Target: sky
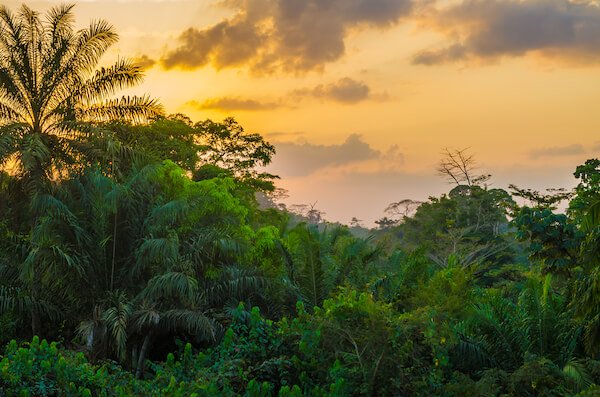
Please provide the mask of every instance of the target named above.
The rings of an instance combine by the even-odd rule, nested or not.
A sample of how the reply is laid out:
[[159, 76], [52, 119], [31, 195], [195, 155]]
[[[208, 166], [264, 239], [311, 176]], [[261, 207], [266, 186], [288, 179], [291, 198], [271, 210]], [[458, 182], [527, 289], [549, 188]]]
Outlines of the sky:
[[[94, 19], [104, 19], [113, 24], [121, 38], [103, 60], [109, 63], [120, 57], [135, 58], [146, 70], [146, 81], [133, 91], [159, 97], [168, 113], [184, 113], [197, 121], [209, 118], [216, 121], [232, 115], [247, 131], [260, 133], [278, 149], [269, 171], [281, 176], [278, 186], [288, 190], [287, 204], [313, 204], [325, 213], [325, 219], [347, 223], [354, 216], [370, 227], [389, 203], [406, 199], [423, 200], [446, 192], [452, 187], [435, 172], [444, 149], [466, 149], [475, 156], [481, 173], [492, 174], [491, 186], [505, 189], [509, 183], [536, 189], [575, 186], [574, 167], [600, 154], [600, 3], [592, 0], [147, 0], [74, 0], [77, 25], [84, 26]], [[26, 2], [31, 8], [42, 11], [61, 2], [48, 0]], [[3, 0], [3, 4], [15, 10], [23, 1]]]

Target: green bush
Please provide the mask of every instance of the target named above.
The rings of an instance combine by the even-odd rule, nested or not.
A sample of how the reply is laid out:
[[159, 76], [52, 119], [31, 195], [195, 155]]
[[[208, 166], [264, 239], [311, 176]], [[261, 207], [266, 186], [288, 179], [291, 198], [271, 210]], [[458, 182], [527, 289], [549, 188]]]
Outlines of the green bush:
[[89, 364], [83, 354], [60, 350], [56, 343], [49, 343], [45, 340], [40, 341], [35, 336], [30, 343], [24, 343], [21, 347], [13, 340], [7, 346], [0, 362], [0, 388], [6, 396], [91, 396], [132, 395], [141, 391], [130, 373], [122, 371], [118, 366], [108, 363], [99, 367]]

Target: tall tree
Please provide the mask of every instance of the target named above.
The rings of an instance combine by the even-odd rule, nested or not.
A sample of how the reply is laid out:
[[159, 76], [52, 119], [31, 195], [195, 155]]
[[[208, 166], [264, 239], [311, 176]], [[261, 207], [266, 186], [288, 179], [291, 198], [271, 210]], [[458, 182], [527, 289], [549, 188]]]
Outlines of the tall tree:
[[119, 99], [111, 98], [117, 91], [138, 84], [143, 78], [141, 69], [130, 61], [123, 59], [119, 60], [112, 66], [95, 70], [100, 58], [119, 39], [111, 25], [102, 20], [92, 22], [88, 28], [78, 31], [74, 30], [73, 4], [51, 8], [43, 18], [35, 11], [23, 5], [15, 15], [5, 6], [0, 6], [0, 166], [12, 165], [20, 176], [26, 179], [30, 189], [37, 191], [43, 183], [81, 165], [82, 156], [90, 149], [85, 145], [91, 133], [90, 122], [108, 121], [113, 119], [146, 120], [160, 113], [161, 108], [154, 99], [144, 96], [123, 97]]
[[[92, 22], [89, 27], [78, 31], [74, 29], [73, 4], [51, 8], [44, 17], [24, 5], [14, 14], [5, 6], [0, 6], [0, 167], [11, 169], [23, 183], [25, 192], [32, 198], [32, 212], [29, 224], [32, 238], [41, 214], [33, 211], [48, 189], [49, 181], [79, 170], [85, 165], [84, 159], [91, 151], [90, 139], [94, 123], [118, 119], [144, 121], [161, 113], [161, 108], [156, 101], [146, 96], [111, 99], [118, 90], [133, 86], [143, 80], [141, 69], [128, 60], [119, 60], [111, 67], [95, 70], [100, 58], [119, 39], [113, 27], [103, 20]], [[38, 301], [41, 272], [39, 263], [29, 263], [23, 277], [28, 278], [32, 301]], [[40, 332], [40, 315], [32, 304], [32, 330], [35, 335]]]
[[439, 175], [447, 179], [450, 183], [454, 183], [458, 186], [465, 185], [469, 186], [478, 185], [482, 185], [492, 176], [483, 174], [479, 175], [476, 174], [477, 167], [475, 159], [473, 154], [468, 153], [468, 148], [451, 150], [446, 148], [443, 154], [443, 158], [439, 162], [437, 170]]
[[[259, 134], [246, 132], [233, 118], [227, 118], [221, 123], [206, 120], [195, 124], [196, 137], [199, 147], [199, 156], [200, 164], [218, 167], [227, 171], [246, 184], [258, 190], [265, 191], [274, 191], [273, 179], [277, 179], [277, 176], [264, 172], [259, 171], [255, 168], [267, 166], [275, 153], [275, 147], [266, 141]], [[198, 180], [202, 179], [207, 170], [200, 166], [194, 174], [194, 179]]]

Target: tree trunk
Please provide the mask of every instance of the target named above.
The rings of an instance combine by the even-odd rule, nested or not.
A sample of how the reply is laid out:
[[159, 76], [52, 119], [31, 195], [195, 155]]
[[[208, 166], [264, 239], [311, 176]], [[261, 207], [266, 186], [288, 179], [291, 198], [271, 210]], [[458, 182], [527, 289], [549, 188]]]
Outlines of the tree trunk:
[[31, 324], [32, 336], [40, 336], [41, 327], [41, 323], [39, 310], [38, 306], [39, 290], [39, 274], [35, 269], [31, 289], [31, 296], [32, 300], [31, 305]]
[[[114, 278], [115, 268], [116, 248], [117, 226], [118, 215], [117, 196], [115, 192], [115, 206], [114, 210], [115, 210], [113, 222], [114, 223], [113, 227], [112, 246], [111, 274], [110, 275], [110, 291], [114, 291]], [[111, 172], [113, 180], [113, 194], [116, 188], [115, 165], [115, 158], [114, 153], [112, 157]]]
[[[30, 289], [31, 295], [31, 322], [32, 336], [41, 336], [41, 322], [38, 303], [40, 294], [41, 280], [41, 272], [39, 268], [39, 263], [36, 259], [33, 265]], [[34, 232], [39, 220], [39, 216], [37, 214], [33, 220], [30, 230], [30, 248], [34, 248], [31, 239], [34, 237]], [[35, 195], [30, 199], [33, 200]]]
[[31, 313], [31, 324], [32, 336], [40, 336], [40, 324], [39, 313], [37, 309], [33, 307], [32, 306]]
[[136, 375], [135, 375], [137, 379], [140, 379], [143, 374], [144, 370], [145, 357], [149, 348], [151, 337], [152, 331], [149, 331], [147, 335], [145, 336], [139, 355], [136, 371]]
[[110, 277], [110, 291], [114, 291], [114, 279], [115, 267], [116, 247], [117, 225], [117, 210], [115, 209], [114, 219], [113, 220], [114, 224], [113, 229], [113, 236], [112, 241], [113, 239], [112, 250], [111, 270]]
[[131, 355], [131, 366], [134, 372], [135, 371], [137, 370], [138, 354], [138, 348], [137, 344], [133, 344]]

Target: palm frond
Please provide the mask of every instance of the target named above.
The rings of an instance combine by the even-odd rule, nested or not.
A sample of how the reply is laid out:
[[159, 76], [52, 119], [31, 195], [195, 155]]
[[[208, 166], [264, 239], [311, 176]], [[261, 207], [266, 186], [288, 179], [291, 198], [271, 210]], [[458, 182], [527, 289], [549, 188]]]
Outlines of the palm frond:
[[171, 271], [160, 275], [154, 276], [148, 283], [148, 284], [140, 294], [141, 298], [146, 300], [153, 301], [163, 298], [173, 298], [182, 299], [188, 301], [192, 301], [198, 292], [198, 283], [196, 279], [182, 272]]
[[105, 98], [119, 91], [139, 84], [143, 79], [143, 74], [140, 68], [130, 61], [125, 59], [120, 59], [113, 65], [107, 68], [102, 68], [96, 71], [94, 76], [90, 79], [75, 92], [71, 95], [84, 103], [93, 103], [100, 98]]
[[69, 63], [73, 65], [80, 70], [90, 73], [97, 63], [102, 55], [114, 44], [118, 41], [118, 36], [112, 25], [103, 20], [95, 20], [88, 27], [78, 32], [77, 46], [73, 50], [73, 54]]
[[15, 287], [8, 287], [0, 286], [0, 314], [14, 311], [19, 312], [25, 312], [28, 308], [28, 302], [23, 296], [20, 289]]
[[73, 4], [50, 8], [43, 22], [38, 13], [23, 5], [16, 14], [11, 13], [6, 6], [0, 6], [0, 126], [17, 122], [23, 123], [24, 129], [2, 132], [10, 133], [18, 144], [12, 145], [4, 138], [1, 144], [3, 163], [9, 148], [16, 153], [14, 157], [22, 176], [30, 180], [29, 184], [32, 191], [43, 188], [43, 183], [34, 180], [48, 180], [80, 171], [82, 163], [90, 160], [89, 154], [90, 132], [81, 122], [94, 123], [122, 119], [137, 122], [144, 122], [162, 113], [162, 109], [158, 102], [148, 97], [125, 97], [113, 100], [107, 99], [118, 91], [132, 86], [140, 82], [143, 76], [142, 71], [130, 61], [120, 59], [112, 66], [93, 72], [101, 57], [118, 39], [113, 27], [104, 20], [93, 21], [89, 27], [78, 31], [74, 31]]
[[146, 333], [151, 330], [159, 324], [162, 316], [153, 303], [143, 302], [133, 313], [131, 317], [131, 326], [136, 332], [141, 333]]
[[575, 391], [579, 392], [585, 390], [595, 382], [592, 377], [587, 370], [585, 365], [582, 361], [575, 359], [571, 359], [562, 369], [562, 373], [569, 381], [573, 383], [575, 387]]
[[128, 324], [133, 310], [131, 304], [126, 295], [123, 291], [117, 291], [110, 294], [108, 298], [109, 306], [102, 314], [102, 320], [106, 325], [107, 329], [115, 348], [117, 354], [120, 358], [125, 354], [128, 336], [127, 331]]
[[136, 273], [154, 263], [175, 262], [179, 256], [179, 243], [177, 234], [172, 234], [168, 237], [154, 238], [152, 237], [144, 239], [142, 243], [136, 251], [135, 255], [136, 259], [135, 265], [131, 270]]
[[131, 120], [137, 122], [145, 122], [163, 113], [163, 108], [156, 100], [146, 96], [139, 97], [133, 96], [131, 97], [123, 97], [120, 99], [109, 100], [79, 110], [78, 117], [83, 120], [98, 121], [123, 120]]
[[582, 221], [582, 227], [585, 231], [589, 233], [597, 227], [600, 226], [600, 199], [590, 205], [585, 216]]
[[258, 295], [267, 284], [267, 279], [258, 275], [253, 271], [233, 266], [228, 266], [222, 270], [218, 280], [212, 280], [205, 286], [202, 295], [209, 305], [216, 305], [221, 304], [227, 299], [234, 299], [236, 304], [247, 299], [253, 295]]
[[183, 331], [200, 339], [206, 341], [214, 342], [216, 339], [217, 324], [210, 318], [200, 311], [183, 309], [173, 309], [164, 312], [161, 321], [160, 326], [170, 331]]

